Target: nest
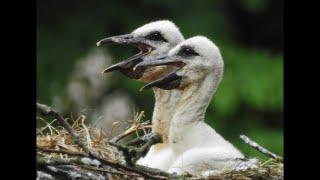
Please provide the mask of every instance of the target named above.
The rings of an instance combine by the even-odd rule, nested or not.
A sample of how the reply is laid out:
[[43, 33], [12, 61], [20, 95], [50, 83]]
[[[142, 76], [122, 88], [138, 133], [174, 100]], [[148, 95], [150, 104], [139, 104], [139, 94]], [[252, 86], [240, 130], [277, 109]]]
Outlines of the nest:
[[283, 179], [283, 166], [282, 159], [276, 158], [271, 158], [264, 162], [259, 162], [259, 167], [257, 168], [238, 171], [226, 171], [214, 176], [205, 177], [189, 175], [185, 175], [179, 176], [165, 172], [159, 170], [137, 165], [129, 165], [124, 154], [120, 147], [116, 147], [109, 142], [117, 142], [133, 134], [139, 135], [138, 131], [142, 131], [144, 136], [151, 127], [148, 123], [140, 121], [143, 113], [137, 113], [134, 119], [131, 127], [127, 129], [124, 133], [111, 139], [109, 134], [105, 134], [101, 129], [85, 126], [85, 116], [81, 115], [70, 125], [59, 113], [44, 105], [42, 105], [41, 111], [45, 114], [52, 114], [62, 126], [54, 127], [49, 122], [43, 127], [37, 128], [37, 179], [116, 179], [207, 179], [222, 180], [226, 179], [245, 180], [257, 179], [261, 180], [274, 179]]

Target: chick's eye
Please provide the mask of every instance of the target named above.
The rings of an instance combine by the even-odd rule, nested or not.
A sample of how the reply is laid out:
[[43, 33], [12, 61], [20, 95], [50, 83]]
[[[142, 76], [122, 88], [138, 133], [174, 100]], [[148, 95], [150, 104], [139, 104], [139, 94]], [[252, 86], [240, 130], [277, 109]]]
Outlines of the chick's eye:
[[186, 48], [182, 48], [179, 52], [178, 55], [183, 56], [196, 56], [200, 55], [191, 48], [187, 47], [184, 47]]
[[162, 33], [157, 32], [153, 32], [149, 34], [144, 38], [155, 41], [160, 41], [167, 42], [167, 40], [160, 34]]

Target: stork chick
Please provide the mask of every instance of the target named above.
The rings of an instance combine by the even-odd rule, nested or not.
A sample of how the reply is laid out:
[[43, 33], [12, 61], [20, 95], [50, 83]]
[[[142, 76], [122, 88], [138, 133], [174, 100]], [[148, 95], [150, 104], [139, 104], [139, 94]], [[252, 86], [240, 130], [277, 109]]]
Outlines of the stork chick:
[[142, 62], [137, 65], [137, 69], [145, 67], [164, 65], [174, 65], [181, 68], [167, 75], [160, 79], [148, 84], [144, 88], [158, 87], [168, 89], [178, 89], [181, 93], [181, 98], [177, 103], [173, 117], [171, 121], [169, 133], [169, 141], [170, 147], [174, 153], [174, 161], [167, 170], [173, 172], [180, 174], [187, 172], [193, 174], [199, 174], [216, 173], [229, 168], [234, 168], [242, 163], [244, 157], [242, 153], [220, 135], [212, 128], [204, 122], [204, 118], [206, 110], [223, 77], [224, 62], [217, 46], [207, 38], [202, 36], [196, 36], [186, 40], [175, 47], [169, 52], [167, 56], [149, 61]]
[[[139, 53], [125, 60], [115, 64], [105, 69], [103, 72], [119, 71], [131, 78], [140, 81], [149, 83], [163, 76], [176, 69], [178, 69], [174, 66], [163, 66], [139, 68], [139, 70], [134, 69], [135, 65], [141, 62], [156, 58], [168, 53], [169, 50], [185, 39], [175, 24], [167, 20], [161, 20], [159, 21], [152, 22], [138, 28], [131, 33], [107, 38], [100, 40], [97, 44], [98, 46], [102, 44], [111, 43], [125, 45], [132, 45], [140, 50]], [[152, 120], [152, 132], [156, 132], [162, 135], [163, 143], [152, 146], [146, 156], [138, 161], [138, 164], [142, 164], [150, 167], [162, 169], [167, 169], [172, 160], [172, 154], [171, 149], [167, 148], [169, 127], [172, 117], [174, 108], [180, 96], [180, 92], [175, 90], [169, 91], [163, 90], [159, 88], [154, 88], [155, 102]], [[165, 157], [166, 161], [162, 161], [162, 163], [158, 163], [158, 159]]]

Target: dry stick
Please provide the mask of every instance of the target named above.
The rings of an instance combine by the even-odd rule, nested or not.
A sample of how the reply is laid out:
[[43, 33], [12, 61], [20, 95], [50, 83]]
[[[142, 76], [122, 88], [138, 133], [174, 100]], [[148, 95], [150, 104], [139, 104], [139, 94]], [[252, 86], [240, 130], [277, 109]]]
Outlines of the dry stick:
[[37, 109], [42, 113], [46, 115], [53, 115], [61, 125], [62, 126], [71, 134], [72, 138], [84, 151], [87, 154], [91, 157], [98, 160], [106, 165], [107, 165], [129, 171], [139, 174], [147, 178], [160, 179], [168, 179], [169, 177], [173, 177], [174, 175], [165, 172], [160, 170], [146, 167], [137, 165], [135, 167], [131, 167], [123, 165], [119, 163], [116, 163], [108, 161], [102, 158], [98, 155], [93, 152], [90, 151], [81, 140], [79, 135], [78, 134], [71, 126], [59, 113], [48, 106], [37, 102]]
[[[83, 168], [77, 164], [79, 162], [74, 162], [72, 161], [64, 163], [63, 162], [59, 163], [55, 162], [51, 162], [42, 164], [41, 163], [39, 164], [44, 166], [42, 168], [40, 165], [38, 172], [46, 173], [47, 174], [51, 176], [53, 178], [49, 178], [50, 179], [77, 179], [80, 177], [79, 176], [84, 179], [99, 180], [103, 179], [103, 173], [96, 171], [90, 170]], [[48, 179], [48, 178], [45, 177], [39, 178], [38, 176], [38, 179]], [[89, 171], [90, 172], [85, 172], [85, 171]], [[72, 165], [70, 164], [73, 163]]]
[[37, 157], [37, 165], [61, 165], [76, 164], [80, 164], [84, 163], [80, 160], [83, 158], [75, 156], [74, 157], [67, 159], [49, 159], [41, 157]]
[[246, 136], [244, 135], [240, 135], [240, 138], [247, 144], [263, 154], [277, 160], [282, 160], [282, 157], [279, 156], [271, 152], [257, 143]]
[[84, 115], [79, 116], [81, 117], [81, 120], [80, 121], [83, 128], [86, 134], [86, 136], [88, 147], [91, 147], [91, 143], [92, 141], [90, 137], [90, 134], [88, 129], [84, 123], [85, 117]]
[[130, 135], [134, 133], [139, 130], [147, 129], [151, 129], [152, 126], [150, 125], [145, 125], [147, 126], [132, 127], [123, 133], [111, 139], [110, 142], [115, 143], [119, 142], [122, 139], [129, 136]]
[[132, 174], [128, 174], [117, 171], [112, 171], [100, 168], [88, 166], [79, 165], [79, 167], [81, 167], [85, 169], [96, 171], [102, 172], [104, 173], [108, 173], [120, 176], [128, 176], [137, 177], [141, 177], [140, 175]]
[[37, 148], [39, 151], [51, 153], [60, 153], [69, 155], [74, 156], [87, 157], [85, 154], [76, 152], [73, 152], [62, 150], [49, 149], [37, 146]]

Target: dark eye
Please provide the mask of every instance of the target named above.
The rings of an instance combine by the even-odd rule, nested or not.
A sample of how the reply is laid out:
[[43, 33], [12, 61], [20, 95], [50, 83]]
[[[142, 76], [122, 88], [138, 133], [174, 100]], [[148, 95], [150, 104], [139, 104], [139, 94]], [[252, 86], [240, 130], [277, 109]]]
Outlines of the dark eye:
[[167, 40], [162, 36], [160, 32], [156, 31], [157, 32], [153, 32], [147, 35], [145, 38], [151, 40], [156, 41], [160, 41], [167, 42]]
[[181, 48], [181, 49], [178, 54], [180, 56], [186, 57], [187, 56], [196, 56], [200, 55], [196, 52], [190, 47], [185, 47]]

